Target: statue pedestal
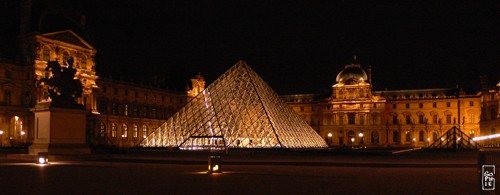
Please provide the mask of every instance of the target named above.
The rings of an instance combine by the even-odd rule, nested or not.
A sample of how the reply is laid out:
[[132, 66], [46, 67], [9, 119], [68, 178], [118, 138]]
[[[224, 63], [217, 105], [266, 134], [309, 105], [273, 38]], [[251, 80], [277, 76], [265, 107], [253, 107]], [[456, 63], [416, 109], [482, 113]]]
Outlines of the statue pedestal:
[[91, 149], [86, 143], [86, 127], [88, 111], [84, 110], [61, 108], [54, 108], [47, 105], [39, 104], [33, 110], [35, 117], [35, 129], [34, 142], [29, 148], [29, 153], [37, 155], [40, 152], [47, 152], [50, 154], [91, 154]]

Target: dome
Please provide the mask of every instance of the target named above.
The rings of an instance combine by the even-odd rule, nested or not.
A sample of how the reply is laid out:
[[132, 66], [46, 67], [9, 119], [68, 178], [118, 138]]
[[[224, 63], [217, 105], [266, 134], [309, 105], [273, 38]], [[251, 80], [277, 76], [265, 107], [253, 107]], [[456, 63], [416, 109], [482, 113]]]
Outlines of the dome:
[[352, 64], [350, 65], [346, 65], [344, 69], [338, 74], [336, 78], [336, 82], [342, 82], [348, 84], [354, 83], [363, 82], [368, 80], [368, 77], [366, 73], [361, 67], [359, 64]]

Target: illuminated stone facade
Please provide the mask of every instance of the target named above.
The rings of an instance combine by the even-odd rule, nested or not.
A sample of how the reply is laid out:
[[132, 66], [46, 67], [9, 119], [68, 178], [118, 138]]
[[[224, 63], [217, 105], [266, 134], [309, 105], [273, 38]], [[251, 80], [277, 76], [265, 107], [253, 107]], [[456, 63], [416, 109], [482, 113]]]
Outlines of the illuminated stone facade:
[[70, 30], [49, 33], [33, 33], [22, 36], [20, 43], [22, 50], [22, 62], [16, 62], [5, 60], [0, 61], [0, 88], [2, 92], [0, 99], [0, 130], [1, 146], [13, 146], [28, 145], [34, 141], [34, 114], [29, 110], [37, 104], [51, 102], [47, 92], [47, 87], [44, 83], [36, 82], [43, 78], [51, 77], [50, 71], [46, 71], [47, 61], [57, 60], [62, 66], [70, 56], [75, 59], [74, 67], [77, 71], [75, 78], [79, 79], [83, 86], [82, 97], [77, 99], [78, 103], [82, 104], [89, 113], [88, 123], [89, 143], [95, 146], [121, 146], [128, 147], [135, 146], [153, 129], [160, 125], [186, 102], [188, 97], [186, 93], [169, 90], [150, 84], [140, 84], [107, 78], [98, 78], [95, 69], [96, 64], [94, 58], [96, 51], [91, 45]]
[[328, 97], [324, 97], [314, 94], [302, 94], [282, 96], [294, 110], [298, 113], [332, 146], [419, 146], [423, 147], [427, 146], [455, 125], [470, 136], [481, 135], [480, 127], [482, 100], [482, 95], [477, 93], [467, 94], [456, 89], [425, 89], [373, 91], [371, 84], [371, 74], [367, 74], [359, 64], [349, 64], [339, 73], [333, 86], [332, 94]]

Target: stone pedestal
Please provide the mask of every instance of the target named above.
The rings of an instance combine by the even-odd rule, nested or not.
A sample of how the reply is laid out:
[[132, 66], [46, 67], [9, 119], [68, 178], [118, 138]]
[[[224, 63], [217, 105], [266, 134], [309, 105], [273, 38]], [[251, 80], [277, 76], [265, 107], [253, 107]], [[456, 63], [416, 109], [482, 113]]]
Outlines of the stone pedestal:
[[50, 154], [89, 154], [91, 151], [90, 147], [86, 144], [86, 127], [88, 111], [84, 110], [61, 108], [55, 108], [44, 105], [37, 105], [32, 111], [34, 112], [35, 120], [34, 142], [29, 148], [29, 153], [37, 155], [40, 152], [47, 152]]

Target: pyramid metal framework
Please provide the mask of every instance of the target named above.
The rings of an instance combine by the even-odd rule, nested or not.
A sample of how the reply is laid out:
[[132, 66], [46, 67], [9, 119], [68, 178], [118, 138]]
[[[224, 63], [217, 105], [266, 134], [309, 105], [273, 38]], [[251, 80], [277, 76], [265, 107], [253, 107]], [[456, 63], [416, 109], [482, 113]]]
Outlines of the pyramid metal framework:
[[202, 149], [239, 148], [318, 148], [327, 147], [326, 142], [295, 112], [243, 61], [239, 61], [203, 91], [196, 96], [162, 125], [145, 138], [141, 144], [145, 147], [168, 147], [197, 150]]
[[445, 133], [427, 148], [428, 149], [455, 149], [453, 150], [460, 149], [477, 149], [480, 147], [478, 143], [474, 141], [471, 137], [467, 136], [467, 134], [463, 133], [458, 127], [454, 126]]

